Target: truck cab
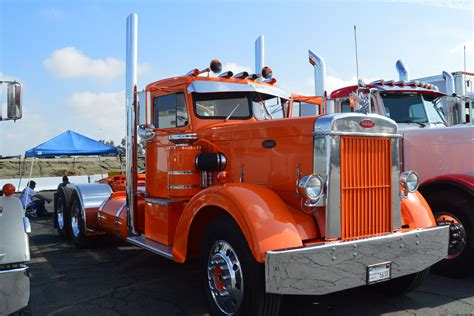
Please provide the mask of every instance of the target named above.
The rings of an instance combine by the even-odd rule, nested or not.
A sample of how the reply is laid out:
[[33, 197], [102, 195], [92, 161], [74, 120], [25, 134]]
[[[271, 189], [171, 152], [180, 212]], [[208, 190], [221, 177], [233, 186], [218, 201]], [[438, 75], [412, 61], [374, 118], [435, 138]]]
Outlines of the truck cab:
[[417, 82], [387, 81], [380, 80], [364, 86], [364, 89], [359, 90], [360, 86], [351, 86], [338, 89], [332, 92], [330, 97], [334, 103], [336, 112], [351, 112], [356, 111], [360, 108], [357, 93], [370, 93], [370, 101], [371, 105], [368, 111], [386, 116], [396, 121], [400, 129], [434, 127], [443, 127], [447, 126], [447, 122], [444, 105], [448, 100], [448, 96], [433, 89], [431, 85], [424, 85]]
[[[194, 259], [200, 259], [203, 288], [212, 315], [277, 315], [281, 295], [322, 295], [360, 286], [380, 283], [380, 287], [401, 293], [415, 288], [426, 277], [429, 267], [447, 256], [449, 235], [448, 226], [438, 227], [425, 201], [417, 191], [418, 179], [415, 172], [399, 172], [399, 135], [396, 123], [389, 118], [375, 114], [341, 113], [301, 117], [288, 117], [285, 107], [291, 100], [291, 94], [276, 86], [269, 69], [264, 67], [261, 74], [233, 74], [230, 70], [222, 72], [220, 61], [213, 60], [209, 68], [192, 70], [185, 75], [160, 80], [147, 85], [142, 94], [136, 91], [136, 36], [137, 15], [131, 14], [127, 24], [127, 98], [127, 169], [125, 191], [114, 191], [106, 184], [72, 185], [71, 203], [62, 211], [68, 214], [71, 237], [76, 246], [85, 247], [90, 235], [107, 233], [179, 263]], [[146, 142], [146, 169], [145, 190], [137, 190], [137, 129]], [[144, 111], [144, 123], [137, 120]], [[209, 76], [211, 69], [217, 77]]]

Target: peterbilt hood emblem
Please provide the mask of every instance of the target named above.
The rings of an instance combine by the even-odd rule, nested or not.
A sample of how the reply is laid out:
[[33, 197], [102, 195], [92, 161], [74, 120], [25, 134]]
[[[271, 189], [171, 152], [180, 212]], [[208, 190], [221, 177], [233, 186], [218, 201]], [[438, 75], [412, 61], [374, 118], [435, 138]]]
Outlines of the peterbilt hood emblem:
[[359, 125], [364, 128], [371, 128], [375, 126], [375, 122], [369, 119], [364, 119], [359, 122]]

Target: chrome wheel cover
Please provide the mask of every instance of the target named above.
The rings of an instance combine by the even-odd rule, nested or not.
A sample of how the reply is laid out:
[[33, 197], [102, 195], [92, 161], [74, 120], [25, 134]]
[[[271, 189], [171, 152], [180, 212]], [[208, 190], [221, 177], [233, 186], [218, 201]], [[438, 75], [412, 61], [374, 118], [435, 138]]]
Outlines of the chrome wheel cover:
[[211, 249], [208, 259], [207, 270], [208, 284], [211, 295], [218, 308], [225, 314], [230, 315], [235, 313], [239, 310], [243, 297], [243, 276], [240, 262], [235, 251], [230, 244], [225, 241], [220, 240], [215, 242]]
[[77, 202], [74, 202], [71, 208], [71, 227], [74, 237], [78, 238], [80, 231], [78, 217], [79, 215], [80, 217], [80, 211], [78, 208], [79, 206]]
[[58, 199], [57, 219], [58, 226], [60, 230], [64, 230], [64, 217], [63, 210], [62, 199]]

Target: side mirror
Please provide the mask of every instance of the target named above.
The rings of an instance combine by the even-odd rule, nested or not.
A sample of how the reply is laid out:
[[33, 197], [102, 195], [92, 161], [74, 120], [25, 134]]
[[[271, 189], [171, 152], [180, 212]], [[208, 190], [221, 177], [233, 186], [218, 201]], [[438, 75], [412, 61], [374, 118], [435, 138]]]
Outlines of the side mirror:
[[154, 132], [155, 126], [153, 124], [149, 124], [148, 128], [147, 126], [143, 124], [138, 126], [138, 133], [139, 137], [145, 140], [145, 141], [149, 141], [156, 135], [155, 130]]
[[11, 120], [17, 120], [22, 118], [22, 104], [21, 100], [22, 94], [22, 89], [21, 84], [17, 82], [13, 82], [8, 84], [7, 91], [7, 118]]
[[450, 126], [461, 124], [464, 124], [466, 121], [466, 110], [464, 100], [459, 97], [447, 96], [443, 98], [442, 102], [443, 110], [449, 127]]

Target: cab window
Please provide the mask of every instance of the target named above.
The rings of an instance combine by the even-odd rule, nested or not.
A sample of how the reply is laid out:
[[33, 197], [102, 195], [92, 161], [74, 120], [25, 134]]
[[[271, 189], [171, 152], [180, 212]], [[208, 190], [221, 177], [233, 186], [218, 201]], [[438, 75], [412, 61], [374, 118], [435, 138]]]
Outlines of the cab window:
[[188, 124], [188, 118], [184, 93], [177, 93], [156, 97], [154, 98], [153, 105], [153, 113], [154, 123], [157, 128], [172, 128], [184, 126]]

